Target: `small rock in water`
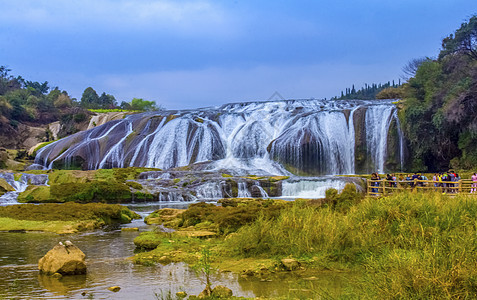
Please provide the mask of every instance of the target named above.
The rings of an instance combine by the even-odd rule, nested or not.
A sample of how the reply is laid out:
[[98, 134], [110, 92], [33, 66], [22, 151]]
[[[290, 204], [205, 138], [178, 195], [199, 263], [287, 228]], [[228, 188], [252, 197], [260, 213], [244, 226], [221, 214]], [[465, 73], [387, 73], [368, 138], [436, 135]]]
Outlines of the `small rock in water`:
[[171, 259], [170, 258], [166, 256], [163, 256], [159, 258], [158, 262], [162, 264], [166, 265], [170, 263], [171, 263]]
[[180, 298], [184, 298], [187, 297], [187, 293], [183, 291], [179, 291], [181, 292], [177, 292], [176, 295], [176, 296]]
[[113, 286], [111, 287], [110, 287], [107, 289], [113, 292], [119, 292], [121, 288], [118, 286]]
[[48, 251], [46, 255], [40, 259], [38, 265], [40, 272], [48, 274], [53, 274], [58, 273], [62, 275], [82, 274], [86, 274], [85, 254], [77, 247], [69, 241], [65, 245], [61, 242], [52, 249]]
[[212, 297], [223, 298], [227, 298], [232, 297], [233, 293], [232, 290], [224, 286], [219, 285], [215, 287], [214, 287], [211, 294]]
[[122, 230], [120, 231], [128, 232], [139, 231], [139, 228], [135, 227], [125, 227], [120, 229]]
[[285, 258], [281, 260], [282, 265], [283, 265], [286, 270], [291, 271], [298, 269], [300, 267], [300, 263], [295, 259], [291, 258]]

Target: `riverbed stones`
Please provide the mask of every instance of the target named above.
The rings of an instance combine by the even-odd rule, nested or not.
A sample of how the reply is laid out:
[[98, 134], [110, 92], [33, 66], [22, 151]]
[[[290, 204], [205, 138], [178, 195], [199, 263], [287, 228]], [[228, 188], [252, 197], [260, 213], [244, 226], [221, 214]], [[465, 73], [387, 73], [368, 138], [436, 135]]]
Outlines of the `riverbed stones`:
[[121, 231], [124, 232], [135, 232], [139, 231], [139, 228], [137, 227], [125, 227], [121, 228]]
[[187, 297], [187, 293], [183, 291], [179, 291], [181, 292], [177, 292], [176, 295], [177, 297], [182, 299], [183, 298]]
[[114, 286], [110, 287], [107, 289], [113, 292], [119, 292], [121, 288], [122, 287], [117, 286]]
[[300, 264], [296, 259], [292, 258], [285, 258], [281, 260], [281, 262], [283, 266], [287, 271], [291, 271], [296, 270], [300, 267]]
[[211, 296], [213, 297], [220, 298], [227, 298], [232, 297], [233, 293], [232, 290], [224, 286], [219, 285], [215, 287], [212, 290]]
[[40, 259], [38, 266], [41, 273], [50, 274], [58, 273], [62, 275], [86, 274], [85, 254], [76, 246], [69, 242], [66, 245], [60, 242], [54, 248], [47, 252], [45, 256]]

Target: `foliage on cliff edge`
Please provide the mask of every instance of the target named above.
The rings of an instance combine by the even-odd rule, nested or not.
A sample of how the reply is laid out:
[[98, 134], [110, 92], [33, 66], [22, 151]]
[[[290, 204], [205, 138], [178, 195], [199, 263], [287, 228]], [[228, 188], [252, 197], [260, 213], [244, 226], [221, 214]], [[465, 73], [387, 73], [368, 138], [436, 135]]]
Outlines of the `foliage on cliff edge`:
[[409, 147], [411, 155], [411, 166], [412, 170], [431, 171], [442, 170], [449, 167], [456, 168], [471, 168], [477, 165], [477, 114], [477, 52], [477, 16], [473, 16], [468, 22], [463, 23], [457, 31], [444, 39], [438, 59], [426, 59], [421, 62], [415, 73], [404, 86], [404, 99], [400, 113], [400, 117], [405, 135], [409, 141]]

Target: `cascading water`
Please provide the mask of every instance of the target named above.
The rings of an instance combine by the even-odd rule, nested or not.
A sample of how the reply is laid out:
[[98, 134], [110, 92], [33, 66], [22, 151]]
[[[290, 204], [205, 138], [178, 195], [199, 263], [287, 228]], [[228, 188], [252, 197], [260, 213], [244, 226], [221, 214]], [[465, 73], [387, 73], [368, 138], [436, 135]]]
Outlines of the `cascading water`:
[[[342, 100], [336, 101], [314, 100], [288, 100], [280, 101], [229, 104], [221, 107], [194, 110], [136, 114], [65, 138], [44, 147], [37, 154], [35, 162], [45, 168], [59, 167], [91, 169], [130, 166], [167, 169], [198, 163], [204, 164], [203, 169], [216, 171], [225, 169], [236, 175], [253, 174], [261, 175], [274, 174], [288, 175], [292, 173], [303, 175], [351, 174], [369, 171], [369, 166], [382, 173], [386, 168], [387, 153], [386, 146], [390, 124], [394, 120], [398, 123], [395, 107], [391, 100]], [[363, 136], [369, 162], [366, 168], [357, 167], [357, 135]], [[402, 165], [402, 135], [397, 127], [400, 136], [398, 153]], [[364, 118], [364, 127], [359, 125], [359, 118]]]
[[395, 116], [393, 113], [394, 107], [387, 105], [376, 105], [368, 108], [366, 112], [366, 140], [368, 147], [368, 153], [371, 157], [374, 164], [374, 169], [379, 173], [383, 173], [386, 155], [386, 147], [389, 128], [391, 121]]
[[15, 175], [12, 173], [0, 173], [0, 178], [4, 179], [15, 191], [6, 192], [4, 195], [0, 196], [0, 205], [11, 204], [16, 204], [19, 193], [24, 192], [29, 185], [48, 185], [48, 175], [44, 174], [38, 174], [40, 175], [32, 174], [22, 173], [18, 180], [15, 179]]
[[250, 198], [251, 196], [251, 194], [248, 188], [247, 187], [247, 182], [238, 182], [238, 198]]
[[282, 198], [321, 198], [325, 197], [325, 191], [329, 188], [333, 188], [339, 191], [343, 189], [347, 182], [341, 178], [328, 178], [309, 178], [298, 180], [288, 180], [283, 182], [282, 193]]

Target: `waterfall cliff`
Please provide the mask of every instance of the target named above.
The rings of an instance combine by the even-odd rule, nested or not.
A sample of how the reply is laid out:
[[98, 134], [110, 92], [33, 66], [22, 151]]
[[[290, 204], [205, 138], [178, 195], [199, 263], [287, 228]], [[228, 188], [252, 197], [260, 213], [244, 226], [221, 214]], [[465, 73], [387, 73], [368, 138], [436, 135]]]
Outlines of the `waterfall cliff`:
[[[400, 169], [402, 165], [402, 139], [395, 107], [390, 100], [288, 100], [229, 104], [218, 107], [179, 111], [153, 112], [131, 115], [62, 139], [46, 146], [38, 151], [35, 162], [45, 168], [74, 168], [91, 169], [134, 166], [167, 169], [200, 163], [205, 170], [218, 170], [225, 169], [237, 174], [296, 174], [303, 175], [348, 174], [376, 171], [383, 172], [387, 169]], [[395, 149], [389, 149], [391, 144]]]

